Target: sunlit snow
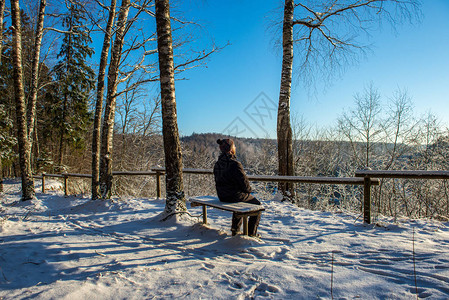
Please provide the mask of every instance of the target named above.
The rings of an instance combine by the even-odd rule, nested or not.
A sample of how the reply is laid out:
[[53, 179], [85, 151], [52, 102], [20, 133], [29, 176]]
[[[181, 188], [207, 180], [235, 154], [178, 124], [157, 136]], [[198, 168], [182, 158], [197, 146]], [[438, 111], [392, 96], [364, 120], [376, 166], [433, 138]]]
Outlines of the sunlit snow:
[[347, 299], [416, 299], [416, 291], [420, 298], [449, 299], [449, 223], [425, 220], [398, 220], [382, 219], [375, 225], [364, 225], [359, 216], [342, 212], [326, 212], [305, 210], [275, 199], [261, 199], [265, 208], [259, 229], [262, 239], [241, 236], [231, 237], [230, 229], [231, 213], [213, 209], [208, 210], [208, 226], [201, 225], [201, 208], [188, 208], [192, 218], [160, 222], [158, 217], [165, 205], [163, 200], [149, 199], [116, 199], [112, 201], [92, 201], [86, 198], [72, 196], [64, 197], [57, 182], [52, 182], [52, 188], [45, 194], [40, 193], [39, 181], [36, 185], [37, 200], [20, 202], [20, 185], [18, 181], [6, 181], [0, 207], [0, 299], [176, 299]]

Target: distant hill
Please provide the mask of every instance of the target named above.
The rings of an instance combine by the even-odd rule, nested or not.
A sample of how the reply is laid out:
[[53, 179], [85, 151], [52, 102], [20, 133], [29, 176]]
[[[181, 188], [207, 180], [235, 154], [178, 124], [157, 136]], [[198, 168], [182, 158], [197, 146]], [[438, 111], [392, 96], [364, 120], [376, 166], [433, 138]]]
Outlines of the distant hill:
[[[197, 134], [195, 133], [189, 136], [185, 136], [181, 138], [182, 148], [183, 146], [184, 165], [187, 167], [197, 167], [212, 168], [220, 153], [219, 147], [217, 143], [217, 139], [232, 138], [235, 143], [237, 151], [237, 156], [244, 166], [249, 169], [262, 171], [267, 171], [267, 166], [262, 167], [260, 161], [267, 157], [272, 158], [276, 158], [277, 148], [276, 150], [277, 144], [276, 140], [270, 139], [263, 139], [243, 138], [228, 136], [217, 133], [211, 133]], [[270, 166], [270, 169], [276, 166]], [[197, 159], [193, 159], [195, 155]]]

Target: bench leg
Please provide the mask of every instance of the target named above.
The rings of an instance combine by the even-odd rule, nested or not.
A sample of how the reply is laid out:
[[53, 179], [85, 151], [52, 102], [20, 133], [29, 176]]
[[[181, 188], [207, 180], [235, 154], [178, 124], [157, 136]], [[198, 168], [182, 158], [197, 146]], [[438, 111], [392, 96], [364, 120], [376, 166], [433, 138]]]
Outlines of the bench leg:
[[248, 235], [248, 216], [244, 215], [246, 216], [243, 216], [243, 235]]
[[202, 205], [203, 217], [203, 224], [207, 224], [207, 210], [206, 205]]

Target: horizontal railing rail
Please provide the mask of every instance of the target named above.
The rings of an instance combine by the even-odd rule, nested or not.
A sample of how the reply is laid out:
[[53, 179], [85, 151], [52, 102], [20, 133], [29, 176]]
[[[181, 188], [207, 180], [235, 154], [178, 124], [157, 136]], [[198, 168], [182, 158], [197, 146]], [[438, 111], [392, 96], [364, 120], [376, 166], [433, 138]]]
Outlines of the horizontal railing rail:
[[371, 178], [391, 178], [412, 179], [449, 179], [449, 171], [437, 171], [415, 170], [358, 170], [355, 174], [356, 177], [363, 177], [367, 176]]
[[[42, 173], [42, 176], [37, 175], [33, 177], [42, 180], [42, 193], [45, 193], [45, 177], [61, 178], [65, 179], [64, 180], [64, 192], [65, 196], [68, 196], [68, 177], [87, 178], [92, 178], [92, 175], [90, 174], [71, 173], [53, 174]], [[157, 172], [153, 171], [114, 171], [112, 175], [121, 176], [156, 176], [159, 183], [160, 179]], [[158, 192], [160, 198], [160, 182], [158, 186], [159, 187]]]
[[[315, 177], [297, 176], [291, 176], [269, 175], [247, 175], [248, 179], [251, 181], [280, 182], [306, 183], [329, 184], [336, 184], [359, 185], [364, 185], [364, 180], [360, 178], [350, 177], [331, 177], [319, 176]], [[209, 169], [204, 169], [184, 168], [182, 173], [193, 174], [213, 174], [213, 170]], [[154, 171], [165, 175], [165, 168], [159, 167], [151, 169]], [[372, 185], [380, 183], [374, 179]]]
[[[370, 190], [372, 185], [379, 185], [379, 181], [376, 179], [353, 177], [328, 177], [322, 176], [316, 177], [294, 176], [264, 175], [249, 175], [247, 176], [250, 181], [267, 182], [287, 182], [313, 184], [329, 184], [352, 185], [364, 185], [364, 220], [367, 224], [371, 222], [370, 213]], [[160, 177], [165, 175], [165, 168], [161, 167], [154, 167], [147, 171], [114, 171], [112, 176], [156, 176], [156, 192], [157, 198], [161, 198], [161, 182]], [[47, 177], [64, 178], [64, 195], [68, 195], [68, 177], [88, 178], [92, 178], [92, 175], [88, 174], [69, 173], [57, 174], [50, 174], [42, 173], [42, 176], [34, 176], [42, 179], [42, 192], [45, 193], [45, 178]], [[183, 173], [188, 174], [203, 174], [212, 175], [214, 170], [209, 169], [183, 168]]]
[[[449, 179], [449, 171], [404, 170], [357, 170], [354, 177], [327, 177], [323, 176], [316, 177], [294, 176], [264, 175], [249, 175], [247, 176], [250, 181], [267, 182], [285, 182], [315, 184], [329, 184], [352, 185], [363, 185], [363, 205], [364, 223], [371, 223], [371, 186], [375, 185], [379, 185], [379, 178], [421, 179], [441, 179], [445, 180]], [[165, 168], [161, 167], [154, 167], [147, 171], [114, 171], [113, 176], [156, 176], [156, 192], [157, 198], [161, 198], [161, 182], [160, 177], [165, 175]], [[89, 178], [93, 177], [89, 174], [68, 173], [58, 174], [50, 174], [42, 173], [42, 176], [34, 176], [42, 180], [42, 192], [45, 193], [45, 177], [64, 178], [64, 192], [67, 197], [68, 193], [68, 177]], [[190, 174], [205, 174], [212, 175], [214, 170], [210, 169], [183, 168], [183, 173]]]

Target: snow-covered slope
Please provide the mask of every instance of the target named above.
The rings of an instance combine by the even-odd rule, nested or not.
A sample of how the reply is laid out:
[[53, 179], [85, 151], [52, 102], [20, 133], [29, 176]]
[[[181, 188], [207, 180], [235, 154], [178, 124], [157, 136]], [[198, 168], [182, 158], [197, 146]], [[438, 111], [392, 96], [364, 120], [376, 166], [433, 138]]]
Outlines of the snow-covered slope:
[[[260, 226], [261, 240], [247, 237], [230, 235], [230, 213], [212, 209], [208, 211], [209, 226], [200, 225], [200, 217], [159, 223], [158, 216], [164, 207], [164, 201], [153, 199], [126, 199], [110, 201], [93, 201], [78, 197], [64, 197], [54, 183], [54, 189], [45, 194], [37, 193], [37, 199], [26, 203], [20, 202], [19, 182], [6, 182], [0, 208], [0, 299], [172, 299], [180, 297], [190, 299], [332, 299], [412, 299], [417, 297], [432, 299], [449, 299], [449, 224], [420, 220], [401, 220], [395, 223], [385, 219], [382, 226], [364, 225], [358, 216], [344, 213], [317, 212], [306, 210], [272, 199], [261, 199], [266, 207]], [[190, 214], [200, 216], [201, 208], [191, 208]]]

